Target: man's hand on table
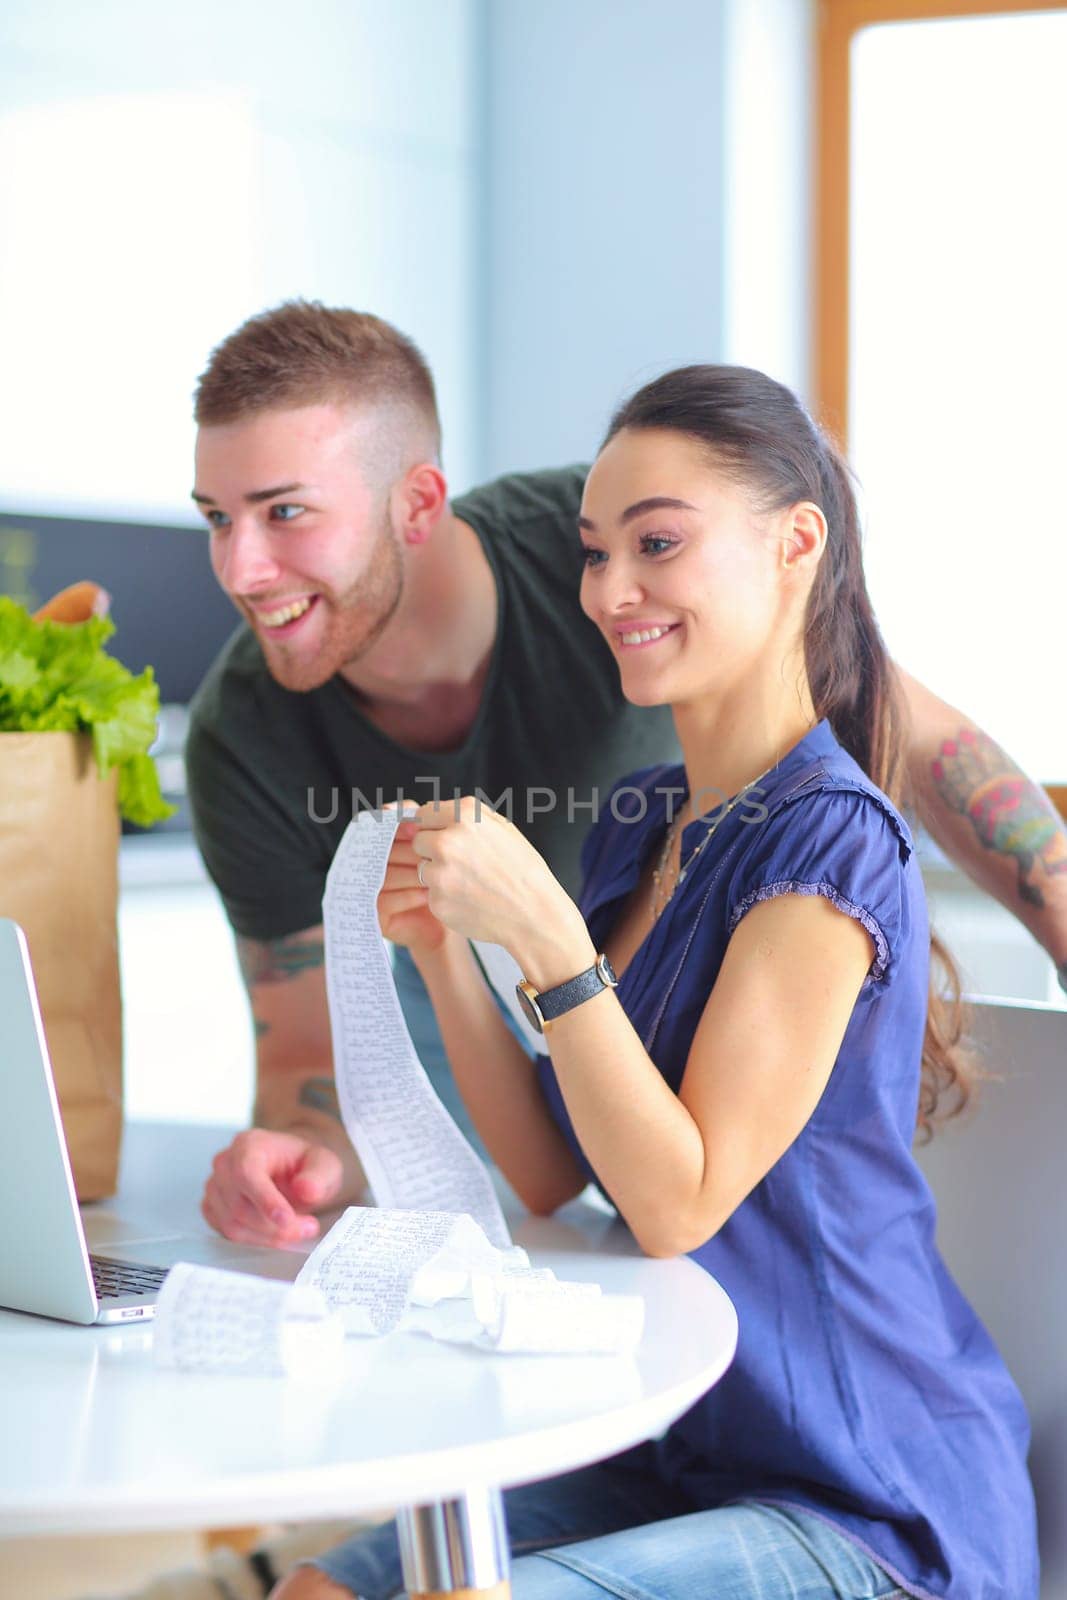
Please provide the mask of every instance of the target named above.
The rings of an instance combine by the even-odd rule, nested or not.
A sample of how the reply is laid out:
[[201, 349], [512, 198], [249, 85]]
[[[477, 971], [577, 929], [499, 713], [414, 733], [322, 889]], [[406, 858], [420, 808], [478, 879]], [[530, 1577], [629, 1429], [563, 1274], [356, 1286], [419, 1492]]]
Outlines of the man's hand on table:
[[301, 1134], [254, 1128], [238, 1134], [228, 1147], [215, 1156], [200, 1208], [207, 1222], [225, 1237], [237, 1243], [282, 1247], [316, 1238], [321, 1228], [314, 1213], [341, 1203], [347, 1180], [343, 1161], [336, 1151]]

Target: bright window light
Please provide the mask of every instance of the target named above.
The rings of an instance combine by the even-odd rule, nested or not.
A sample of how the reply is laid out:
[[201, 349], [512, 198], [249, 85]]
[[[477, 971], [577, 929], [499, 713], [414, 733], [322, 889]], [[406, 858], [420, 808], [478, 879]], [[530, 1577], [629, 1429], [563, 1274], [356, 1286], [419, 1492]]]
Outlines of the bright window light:
[[20, 510], [139, 516], [169, 521], [187, 513], [192, 454], [191, 394], [203, 354], [260, 300], [254, 250], [258, 136], [249, 103], [240, 91], [108, 95], [35, 104], [0, 116], [0, 202], [4, 239], [0, 247], [0, 341], [7, 380], [0, 385], [0, 482], [4, 504]]
[[1034, 775], [1048, 782], [1067, 779], [1067, 721], [1063, 714], [1067, 531], [1062, 465], [1067, 434], [1067, 211], [1063, 203], [1067, 118], [1067, 14], [1052, 13], [882, 25], [857, 33], [852, 53], [850, 455], [862, 483], [867, 525], [867, 564], [872, 593], [891, 651], [905, 667], [981, 723]]

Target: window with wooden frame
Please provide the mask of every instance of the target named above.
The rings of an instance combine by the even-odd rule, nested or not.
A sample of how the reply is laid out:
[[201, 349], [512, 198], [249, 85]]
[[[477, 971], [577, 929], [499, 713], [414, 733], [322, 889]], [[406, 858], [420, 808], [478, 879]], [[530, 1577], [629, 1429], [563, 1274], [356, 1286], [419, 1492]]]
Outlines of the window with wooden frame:
[[845, 444], [861, 486], [869, 583], [889, 647], [900, 663], [978, 720], [1034, 775], [1053, 785], [1067, 785], [1067, 717], [1064, 713], [1064, 638], [1067, 633], [1067, 505], [1062, 472], [1067, 430], [1067, 6], [1004, 0], [822, 0], [818, 7], [817, 177], [814, 389], [818, 413]]

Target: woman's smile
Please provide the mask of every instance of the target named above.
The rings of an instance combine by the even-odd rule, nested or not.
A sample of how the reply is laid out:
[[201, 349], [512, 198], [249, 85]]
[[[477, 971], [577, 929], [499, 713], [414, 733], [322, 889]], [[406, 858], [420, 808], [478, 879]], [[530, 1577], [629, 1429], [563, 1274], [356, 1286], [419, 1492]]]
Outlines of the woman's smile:
[[660, 643], [679, 629], [682, 624], [642, 621], [629, 622], [623, 626], [617, 625], [612, 629], [611, 638], [615, 649], [621, 653], [629, 653], [635, 650], [647, 649]]

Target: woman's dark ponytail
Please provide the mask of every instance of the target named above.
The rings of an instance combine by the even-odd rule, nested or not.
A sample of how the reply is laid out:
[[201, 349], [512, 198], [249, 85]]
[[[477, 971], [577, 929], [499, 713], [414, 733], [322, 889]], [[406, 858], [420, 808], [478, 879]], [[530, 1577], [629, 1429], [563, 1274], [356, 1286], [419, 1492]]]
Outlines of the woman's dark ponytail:
[[821, 494], [817, 500], [830, 526], [840, 530], [837, 537], [831, 536], [810, 593], [805, 621], [805, 660], [813, 701], [820, 715], [828, 719], [839, 741], [869, 776], [895, 802], [901, 801], [901, 707], [893, 669], [868, 595], [863, 568], [857, 509], [848, 467], [831, 442], [822, 439]]

